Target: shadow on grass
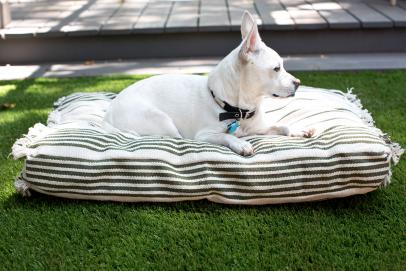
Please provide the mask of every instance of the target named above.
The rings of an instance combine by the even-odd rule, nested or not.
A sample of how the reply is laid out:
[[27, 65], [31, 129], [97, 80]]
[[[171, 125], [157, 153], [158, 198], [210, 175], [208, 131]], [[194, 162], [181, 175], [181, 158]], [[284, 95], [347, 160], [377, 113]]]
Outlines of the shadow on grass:
[[361, 213], [368, 212], [374, 209], [384, 201], [386, 197], [386, 192], [379, 189], [364, 195], [356, 195], [349, 197], [312, 202], [266, 205], [230, 205], [211, 202], [207, 200], [188, 201], [167, 203], [161, 202], [138, 202], [133, 203], [123, 202], [98, 201], [69, 199], [56, 197], [43, 194], [33, 191], [31, 197], [24, 197], [16, 192], [9, 196], [4, 202], [4, 209], [13, 208], [22, 208], [30, 212], [35, 211], [41, 212], [41, 208], [45, 208], [49, 211], [50, 206], [53, 211], [72, 209], [85, 208], [91, 210], [95, 210], [101, 208], [115, 209], [140, 210], [154, 210], [158, 209], [165, 212], [203, 213], [212, 214], [219, 214], [238, 211], [261, 213], [276, 212], [320, 212], [326, 214], [334, 214], [338, 212], [348, 212], [353, 213], [355, 210]]
[[[0, 82], [0, 86], [11, 85], [16, 87], [12, 90], [7, 92], [7, 94], [0, 98], [0, 103], [15, 103], [16, 107], [12, 111], [36, 109], [52, 108], [54, 102], [59, 98], [63, 96], [69, 95], [75, 92], [85, 92], [100, 91], [117, 92], [122, 90], [126, 86], [139, 79], [145, 77], [129, 77], [131, 76], [124, 77], [113, 76], [115, 77], [100, 77], [78, 78], [73, 78], [53, 79], [49, 78], [45, 79], [41, 78], [33, 79], [6, 81]], [[112, 89], [106, 89], [106, 85], [112, 86]]]
[[27, 133], [29, 127], [31, 127], [36, 123], [40, 122], [42, 123], [46, 123], [47, 117], [47, 113], [32, 112], [26, 111], [22, 111], [17, 118], [15, 115], [9, 118], [11, 119], [4, 121], [0, 122], [0, 131], [2, 131], [0, 136], [0, 140], [2, 143], [0, 146], [0, 152], [3, 156], [7, 156], [11, 152], [11, 148], [14, 143], [18, 138]]

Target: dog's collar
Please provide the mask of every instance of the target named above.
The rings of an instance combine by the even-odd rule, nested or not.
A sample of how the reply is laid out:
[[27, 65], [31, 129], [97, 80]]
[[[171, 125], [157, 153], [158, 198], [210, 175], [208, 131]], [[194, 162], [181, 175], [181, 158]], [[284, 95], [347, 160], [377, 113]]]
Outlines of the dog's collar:
[[219, 121], [222, 121], [230, 119], [240, 120], [241, 119], [247, 119], [251, 118], [255, 115], [255, 111], [250, 111], [245, 109], [241, 109], [237, 107], [232, 106], [226, 102], [221, 100], [215, 96], [213, 90], [209, 89], [214, 99], [226, 112], [224, 112], [219, 114]]

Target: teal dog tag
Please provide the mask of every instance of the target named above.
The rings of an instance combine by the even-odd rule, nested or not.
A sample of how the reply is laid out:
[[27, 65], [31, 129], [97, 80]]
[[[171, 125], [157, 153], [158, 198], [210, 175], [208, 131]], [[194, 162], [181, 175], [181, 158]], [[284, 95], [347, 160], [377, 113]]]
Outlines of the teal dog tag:
[[238, 122], [237, 120], [233, 122], [228, 125], [227, 133], [232, 134], [234, 134], [237, 130], [240, 125], [239, 120]]

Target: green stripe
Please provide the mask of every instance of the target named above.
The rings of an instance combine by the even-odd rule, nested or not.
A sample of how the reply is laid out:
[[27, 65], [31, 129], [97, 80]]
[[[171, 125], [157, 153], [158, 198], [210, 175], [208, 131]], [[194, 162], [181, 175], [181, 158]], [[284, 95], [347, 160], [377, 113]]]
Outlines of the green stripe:
[[[174, 150], [200, 149], [209, 148], [213, 148], [223, 150], [225, 146], [207, 143], [201, 144], [197, 144], [181, 142], [176, 143], [176, 145], [169, 141], [165, 140], [135, 140], [131, 142], [125, 142], [109, 141], [104, 139], [91, 136], [86, 139], [72, 136], [71, 138], [66, 137], [62, 138], [54, 138], [50, 137], [45, 139], [40, 140], [35, 144], [30, 147], [36, 147], [40, 145], [45, 145], [55, 143], [63, 143], [74, 142], [87, 143], [92, 146], [96, 147], [115, 146], [126, 149], [131, 149], [142, 145], [146, 146], [150, 144], [164, 146], [168, 147]], [[283, 146], [293, 146], [304, 147], [316, 145], [325, 146], [340, 140], [351, 139], [357, 139], [376, 140], [381, 143], [383, 142], [377, 137], [373, 136], [356, 136], [352, 133], [348, 137], [346, 133], [342, 133], [341, 135], [327, 139], [318, 139], [294, 142], [287, 142], [283, 141], [277, 142], [264, 138], [261, 141], [249, 140], [248, 141], [253, 144], [254, 148], [257, 147], [257, 150], [264, 148], [269, 148]]]
[[104, 98], [86, 97], [88, 98], [80, 98], [76, 99], [73, 101], [68, 103], [64, 103], [57, 107], [57, 110], [60, 111], [64, 111], [70, 109], [74, 107], [89, 107], [95, 103], [101, 102], [105, 102], [109, 103], [113, 100], [111, 99], [106, 97]]
[[[45, 176], [28, 173], [26, 175], [27, 182], [40, 185], [48, 181], [55, 182], [61, 184], [51, 184], [47, 183], [48, 186], [58, 187], [69, 182], [81, 184], [85, 186], [89, 184], [101, 183], [116, 184], [132, 184], [141, 185], [146, 184], [151, 185], [182, 186], [186, 187], [191, 186], [224, 185], [231, 185], [251, 187], [273, 186], [282, 185], [299, 185], [307, 183], [334, 181], [334, 183], [345, 178], [352, 178], [352, 180], [360, 178], [369, 178], [377, 177], [383, 180], [387, 175], [389, 171], [379, 171], [381, 172], [369, 173], [343, 174], [334, 176], [314, 177], [309, 177], [292, 180], [279, 180], [259, 181], [261, 182], [242, 180], [244, 181], [228, 180], [211, 180], [213, 179], [197, 181], [179, 181], [159, 179], [148, 180], [135, 178], [131, 179], [125, 179], [119, 180], [115, 178], [114, 179], [82, 180], [78, 180], [56, 176]], [[34, 179], [43, 180], [38, 182]]]
[[[341, 117], [334, 117], [332, 118], [322, 120], [318, 120], [312, 123], [308, 124], [306, 124], [307, 127], [311, 127], [318, 124], [334, 120], [348, 120], [354, 122], [362, 123], [363, 126], [364, 124], [361, 120], [360, 118], [356, 119]], [[370, 132], [370, 129], [369, 130]]]
[[[184, 148], [183, 147], [184, 151], [174, 151], [174, 148], [172, 146], [168, 146], [164, 144], [159, 144], [148, 146], [145, 144], [139, 144], [138, 143], [139, 147], [127, 148], [116, 146], [107, 145], [103, 146], [101, 144], [99, 148], [93, 146], [98, 144], [89, 145], [77, 143], [75, 143], [78, 141], [72, 140], [72, 142], [66, 143], [67, 142], [55, 143], [44, 142], [48, 146], [54, 146], [77, 147], [98, 152], [102, 152], [110, 150], [120, 150], [124, 151], [131, 152], [143, 150], [158, 150], [173, 154], [178, 156], [185, 155], [191, 153], [197, 153], [208, 152], [221, 153], [227, 155], [238, 155], [226, 147], [222, 146], [216, 148], [215, 145], [209, 145], [203, 148], [196, 147]], [[342, 141], [338, 140], [333, 144], [327, 145], [331, 143], [323, 144], [316, 144], [319, 145], [329, 146], [327, 147], [320, 147], [315, 144], [307, 145], [303, 145], [291, 147], [286, 147], [274, 148], [270, 146], [261, 148], [258, 150], [254, 148], [256, 154], [269, 154], [281, 151], [291, 150], [306, 149], [328, 150], [338, 145], [350, 145], [358, 143], [369, 144], [378, 144], [383, 146], [387, 146], [381, 141], [375, 140], [360, 140]], [[38, 147], [43, 144], [35, 144], [30, 146], [32, 148]], [[243, 157], [249, 159], [256, 156], [251, 156], [249, 157]], [[160, 146], [168, 147], [169, 149], [164, 148]]]
[[304, 117], [305, 118], [296, 119], [292, 122], [289, 124], [291, 125], [295, 123], [299, 122], [312, 117], [314, 116], [318, 116], [327, 113], [333, 113], [339, 111], [348, 111], [348, 112], [353, 114], [359, 119], [359, 115], [350, 110], [346, 109], [341, 109], [339, 110], [331, 110], [318, 112]]
[[[86, 131], [82, 129], [85, 132], [80, 132], [81, 129], [75, 129], [75, 131], [59, 131], [53, 134], [50, 134], [47, 138], [54, 140], [66, 138], [71, 138], [76, 137], [83, 138], [84, 135], [90, 138], [99, 139], [111, 143], [111, 139], [117, 142], [128, 144], [128, 141], [134, 142], [135, 141], [153, 141], [172, 142], [181, 145], [191, 144], [196, 145], [209, 145], [210, 143], [198, 141], [190, 139], [165, 137], [164, 139], [156, 136], [143, 136], [142, 138], [132, 137], [127, 137], [120, 134], [112, 134], [102, 133], [101, 131], [91, 130]], [[343, 129], [339, 129], [332, 131], [328, 129], [318, 136], [311, 138], [290, 137], [282, 136], [273, 136], [259, 135], [249, 139], [250, 142], [255, 142], [259, 140], [273, 140], [277, 138], [279, 142], [287, 143], [294, 142], [308, 142], [318, 140], [333, 139], [337, 135], [368, 135], [380, 139], [375, 133], [368, 133], [371, 129], [366, 129], [364, 130], [356, 128], [347, 128]]]
[[227, 193], [231, 192], [236, 193], [248, 193], [252, 194], [273, 193], [277, 193], [293, 191], [308, 189], [327, 188], [336, 186], [340, 185], [342, 186], [350, 184], [372, 184], [378, 186], [381, 184], [382, 180], [376, 180], [372, 181], [349, 181], [341, 183], [336, 183], [317, 185], [305, 185], [294, 187], [277, 188], [257, 190], [250, 189], [230, 188], [211, 187], [211, 188], [186, 189], [182, 189], [166, 187], [117, 187], [105, 186], [91, 187], [69, 186], [64, 186], [62, 185], [57, 187], [51, 186], [47, 184], [40, 184], [41, 187], [49, 188], [70, 189], [75, 189], [87, 191], [98, 190], [108, 190], [112, 191], [117, 190], [133, 192], [161, 192], [184, 193], [192, 194], [199, 193], [206, 193], [211, 191]]
[[[132, 138], [132, 140], [116, 140], [110, 136], [105, 134], [93, 135], [86, 135], [85, 140], [83, 135], [79, 136], [75, 133], [65, 135], [57, 134], [50, 135], [43, 139], [38, 141], [35, 145], [41, 144], [45, 144], [48, 142], [56, 142], [60, 141], [62, 142], [79, 141], [96, 145], [102, 147], [102, 143], [126, 145], [129, 147], [134, 147], [140, 144], [145, 144], [149, 142], [158, 143], [156, 142], [167, 143], [172, 143], [178, 145], [172, 147], [179, 149], [180, 147], [187, 148], [191, 143], [193, 148], [198, 148], [210, 146], [212, 147], [216, 146], [218, 147], [221, 145], [216, 145], [205, 142], [200, 142], [192, 140], [177, 139], [171, 138], [144, 137], [140, 138]], [[247, 139], [251, 143], [255, 143], [259, 141], [269, 142], [270, 140], [272, 145], [286, 145], [289, 143], [299, 143], [302, 145], [305, 143], [319, 142], [323, 141], [327, 144], [344, 135], [349, 135], [353, 138], [361, 138], [376, 139], [380, 140], [380, 138], [374, 134], [356, 133], [342, 131], [340, 132], [329, 132], [320, 137], [308, 138], [283, 137], [281, 136], [277, 137], [278, 141], [274, 141], [275, 137], [263, 136]]]
[[[222, 146], [217, 147], [213, 145], [214, 146], [208, 146], [204, 148], [199, 149], [195, 148], [189, 148], [184, 151], [177, 151], [173, 150], [170, 146], [169, 148], [164, 148], [166, 144], [159, 144], [164, 147], [158, 147], [151, 144], [150, 146], [140, 144], [139, 147], [129, 148], [114, 146], [103, 146], [99, 148], [87, 145], [86, 144], [74, 143], [76, 141], [72, 141], [72, 143], [47, 143], [46, 146], [58, 146], [73, 147], [77, 147], [97, 152], [103, 152], [113, 150], [131, 152], [139, 151], [144, 150], [158, 150], [173, 154], [178, 156], [183, 155], [190, 153], [200, 153], [204, 152], [211, 153], [217, 153], [227, 155], [237, 155], [226, 147]], [[32, 146], [33, 147], [37, 147], [42, 145]]]
[[[74, 101], [82, 99], [92, 98], [96, 100], [101, 100], [110, 99], [110, 100], [114, 99], [117, 95], [116, 93], [106, 92], [97, 92], [87, 93], [84, 92], [80, 93], [74, 93], [64, 97], [59, 98], [64, 100], [62, 100], [58, 103], [61, 104], [66, 104], [71, 103]], [[59, 101], [58, 99], [57, 103]]]
[[[236, 165], [236, 162], [220, 161], [202, 160], [198, 162], [186, 163], [188, 162], [183, 163], [180, 165], [172, 164], [168, 162], [162, 160], [154, 159], [136, 159], [138, 160], [130, 159], [119, 158], [109, 159], [102, 159], [98, 160], [73, 157], [58, 156], [52, 155], [39, 154], [32, 159], [43, 159], [54, 160], [62, 163], [65, 162], [86, 162], [91, 163], [118, 162], [135, 162], [154, 163], [156, 162], [161, 163], [165, 163], [174, 167], [188, 167], [205, 164], [212, 165], [212, 164], [219, 165], [219, 164], [226, 165]], [[315, 160], [327, 160], [337, 158], [348, 158], [366, 156], [371, 156], [373, 159], [382, 157], [386, 154], [383, 152], [356, 152], [354, 153], [339, 153], [324, 157], [306, 156], [295, 158], [280, 159], [276, 161], [264, 162], [254, 162], [250, 164], [244, 164], [244, 166], [249, 165], [255, 166], [260, 165], [265, 165], [277, 163], [287, 163], [300, 161], [304, 160], [308, 161]], [[25, 162], [31, 162], [35, 160], [28, 160]]]
[[78, 97], [68, 98], [62, 101], [56, 108], [57, 110], [62, 111], [69, 107], [70, 106], [75, 105], [75, 103], [82, 102], [90, 102], [107, 101], [111, 101], [112, 99], [108, 97], [93, 97], [87, 96], [89, 97]]
[[[264, 179], [268, 178], [271, 179], [275, 179], [287, 177], [302, 176], [312, 176], [316, 174], [332, 174], [338, 172], [353, 171], [357, 170], [361, 171], [365, 170], [382, 169], [387, 169], [382, 173], [386, 174], [390, 167], [386, 164], [380, 164], [368, 166], [347, 167], [343, 167], [339, 169], [297, 172], [275, 173], [268, 173], [252, 175], [247, 172], [244, 174], [235, 174], [215, 172], [214, 171], [209, 173], [203, 171], [201, 174], [193, 176], [169, 173], [155, 172], [96, 172], [92, 173], [88, 172], [68, 172], [59, 170], [43, 169], [33, 168], [27, 165], [25, 169], [27, 176], [39, 176], [43, 173], [49, 175], [53, 175], [52, 177], [68, 175], [68, 176], [83, 177], [92, 177], [96, 179], [98, 177], [110, 177], [114, 178], [121, 177], [154, 177], [155, 179], [164, 178], [174, 178], [184, 180], [191, 180], [207, 178], [214, 178], [214, 177], [226, 179], [240, 179], [249, 181], [251, 180]], [[369, 177], [369, 174], [375, 174], [373, 173], [364, 173], [352, 173], [347, 176], [362, 176]], [[325, 180], [325, 177], [317, 177], [321, 180]], [[336, 176], [332, 176], [333, 178], [337, 178]], [[86, 180], [82, 181], [86, 183]]]
[[[62, 128], [55, 132], [55, 134], [67, 134], [69, 135], [77, 133], [78, 134], [92, 134], [96, 135], [113, 136], [119, 137], [125, 139], [132, 139], [135, 137], [129, 137], [127, 136], [123, 133], [106, 133], [97, 129], [91, 129], [91, 127], [89, 128]], [[371, 132], [371, 129], [369, 127], [340, 125], [336, 125], [328, 128], [324, 130], [321, 136], [344, 130], [358, 131], [359, 133]], [[150, 136], [144, 136], [147, 137], [155, 137], [152, 135]], [[187, 139], [181, 138], [184, 140], [190, 140], [192, 139]], [[157, 137], [159, 136], [154, 136]]]
[[303, 110], [301, 109], [297, 109], [292, 111], [291, 111], [288, 113], [284, 115], [275, 122], [278, 122], [290, 115], [294, 113]]
[[[177, 168], [173, 166], [161, 165], [139, 165], [117, 164], [117, 163], [110, 165], [94, 165], [93, 163], [83, 164], [60, 164], [60, 162], [44, 162], [32, 160], [27, 160], [27, 166], [35, 165], [45, 167], [60, 167], [64, 169], [101, 170], [112, 170], [116, 169], [125, 170], [139, 170], [148, 168], [148, 170], [169, 170], [177, 172], [181, 172], [184, 174], [190, 174], [202, 171], [202, 170], [206, 170], [210, 167], [202, 162], [201, 167], [183, 170], [181, 168]], [[300, 160], [301, 164], [296, 164], [283, 166], [279, 165], [274, 166], [260, 167], [256, 165], [252, 165], [252, 168], [242, 168], [237, 165], [236, 167], [215, 167], [211, 169], [213, 170], [231, 172], [247, 172], [248, 170], [251, 172], [263, 172], [275, 170], [295, 169], [300, 168], [308, 170], [315, 167], [326, 167], [342, 165], [357, 165], [373, 163], [387, 163], [387, 158], [382, 158], [378, 159], [357, 159], [333, 161], [321, 161], [317, 163], [302, 163], [307, 162], [306, 159]], [[269, 165], [274, 165], [274, 163], [269, 163]]]
[[[384, 145], [383, 141], [379, 140], [376, 140], [376, 138], [363, 136], [343, 136], [334, 140], [322, 142], [319, 140], [311, 142], [309, 142], [305, 144], [295, 143], [297, 144], [292, 143], [288, 145], [289, 144], [267, 144], [265, 143], [260, 146], [258, 146], [254, 144], [254, 150], [258, 153], [263, 150], [271, 150], [276, 149], [278, 148], [273, 148], [273, 146], [277, 147], [282, 146], [287, 146], [290, 148], [288, 149], [293, 149], [298, 148], [296, 149], [310, 148], [318, 146], [328, 146], [332, 144], [332, 143], [343, 142], [350, 142], [351, 144], [351, 139], [354, 143], [359, 139], [368, 140], [372, 140], [368, 142], [375, 142], [375, 143]], [[350, 141], [345, 141], [345, 140], [349, 140]]]
[[118, 136], [119, 134], [102, 133], [101, 131], [96, 133], [78, 133], [74, 132], [58, 133], [51, 134], [46, 137], [46, 139], [54, 140], [75, 138], [75, 139], [81, 139], [85, 136], [90, 139], [93, 139], [108, 143], [114, 142], [115, 143], [127, 144], [135, 142], [148, 142], [146, 141], [155, 142], [159, 141], [164, 142], [170, 142], [179, 145], [193, 144], [195, 146], [209, 145], [210, 143], [188, 139], [180, 138], [173, 138], [167, 137], [163, 138], [159, 136], [155, 136], [153, 135], [149, 136], [135, 137], [130, 137]]
[[[342, 187], [334, 189], [328, 189], [314, 192], [308, 191], [297, 193], [293, 193], [281, 195], [252, 196], [232, 195], [225, 195], [220, 193], [214, 192], [206, 193], [199, 195], [194, 196], [199, 197], [219, 196], [226, 199], [243, 200], [268, 199], [278, 199], [299, 197], [317, 195], [321, 195], [330, 193], [343, 191], [351, 189], [360, 189], [371, 188], [375, 189], [378, 186], [367, 186], [351, 185], [353, 186]], [[83, 195], [85, 200], [87, 196], [96, 195], [100, 196], [113, 197], [119, 197], [148, 198], [152, 198], [154, 202], [161, 198], [171, 198], [175, 199], [188, 198], [194, 198], [190, 195], [179, 195], [157, 194], [150, 195], [142, 194], [129, 194], [107, 193], [91, 193], [67, 192], [62, 190], [60, 191], [53, 191], [42, 189], [45, 192], [51, 194], [62, 194], [60, 193], [70, 194]]]
[[[83, 187], [91, 187], [85, 185], [97, 183], [118, 184], [156, 185], [175, 186], [182, 186], [186, 187], [191, 186], [225, 185], [232, 186], [259, 187], [266, 186], [289, 185], [298, 185], [319, 182], [335, 181], [331, 185], [335, 184], [344, 178], [355, 178], [353, 180], [358, 180], [366, 183], [369, 180], [362, 180], [357, 178], [375, 177], [380, 178], [381, 183], [387, 175], [388, 171], [381, 171], [383, 172], [369, 173], [368, 175], [364, 174], [356, 174], [360, 176], [346, 175], [333, 176], [318, 178], [312, 177], [302, 178], [294, 180], [281, 180], [283, 181], [274, 180], [261, 182], [249, 181], [208, 180], [196, 181], [176, 181], [159, 179], [160, 180], [130, 179], [124, 179], [120, 180], [114, 179], [86, 180], [87, 181], [71, 179], [71, 178], [54, 177], [38, 175], [27, 173], [26, 178], [27, 182], [38, 185], [46, 185], [57, 188], [69, 182], [76, 183], [84, 185]], [[60, 183], [61, 184], [55, 184], [43, 183], [49, 181]], [[34, 180], [36, 179], [44, 181], [42, 182]], [[71, 185], [67, 186], [71, 188]]]

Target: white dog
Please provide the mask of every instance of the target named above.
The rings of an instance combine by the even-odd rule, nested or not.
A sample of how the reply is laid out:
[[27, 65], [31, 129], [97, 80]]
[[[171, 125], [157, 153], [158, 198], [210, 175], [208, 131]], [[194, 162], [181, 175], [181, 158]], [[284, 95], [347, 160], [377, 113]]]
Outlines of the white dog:
[[293, 96], [300, 83], [298, 79], [285, 71], [281, 57], [277, 53], [262, 42], [258, 32], [257, 24], [249, 13], [245, 11], [241, 24], [242, 43], [221, 61], [208, 76], [186, 75], [165, 75], [155, 76], [138, 82], [126, 88], [113, 100], [105, 118], [107, 123], [120, 130], [140, 135], [157, 135], [193, 139], [223, 145], [242, 155], [251, 155], [255, 152], [251, 144], [239, 137], [258, 134], [265, 135], [280, 135], [309, 137], [313, 135], [314, 130], [295, 132], [284, 126], [265, 126], [265, 114], [261, 109], [261, 104], [265, 96], [271, 96], [288, 97]]

